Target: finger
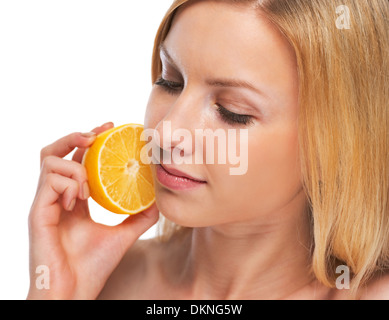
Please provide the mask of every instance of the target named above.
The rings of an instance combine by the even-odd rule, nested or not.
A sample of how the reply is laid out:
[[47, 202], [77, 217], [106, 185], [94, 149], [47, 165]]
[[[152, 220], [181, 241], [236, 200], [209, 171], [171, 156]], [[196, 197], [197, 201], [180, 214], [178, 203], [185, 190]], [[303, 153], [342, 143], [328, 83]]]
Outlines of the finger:
[[79, 190], [79, 186], [78, 182], [74, 180], [56, 173], [51, 173], [46, 176], [45, 181], [39, 190], [33, 204], [30, 215], [30, 219], [33, 223], [41, 225], [57, 225], [59, 222], [61, 210], [59, 210], [59, 201], [61, 198], [62, 205], [65, 210], [69, 211], [73, 210]]
[[86, 200], [89, 196], [89, 190], [87, 180], [87, 173], [85, 167], [78, 163], [73, 161], [68, 160], [53, 156], [48, 156], [43, 160], [41, 172], [41, 176], [39, 186], [45, 178], [46, 175], [52, 173], [56, 173], [67, 177], [77, 181], [79, 184], [79, 192], [78, 197], [83, 200]]
[[128, 250], [137, 239], [157, 222], [159, 218], [159, 211], [155, 202], [153, 205], [144, 211], [135, 215], [130, 216], [126, 219], [120, 224], [114, 228], [114, 232], [119, 233], [124, 249]]
[[[93, 132], [97, 134], [97, 135], [105, 131], [114, 127], [114, 125], [112, 122], [108, 122], [99, 127], [94, 128], [91, 132]], [[77, 162], [80, 163], [82, 162], [82, 159], [84, 155], [86, 148], [81, 148], [77, 149], [72, 158], [72, 160]]]
[[41, 150], [41, 166], [44, 159], [49, 156], [56, 156], [61, 158], [65, 156], [75, 149], [76, 147], [85, 148], [89, 147], [92, 144], [96, 137], [96, 133], [81, 133], [77, 132], [68, 135], [60, 139], [49, 145]]

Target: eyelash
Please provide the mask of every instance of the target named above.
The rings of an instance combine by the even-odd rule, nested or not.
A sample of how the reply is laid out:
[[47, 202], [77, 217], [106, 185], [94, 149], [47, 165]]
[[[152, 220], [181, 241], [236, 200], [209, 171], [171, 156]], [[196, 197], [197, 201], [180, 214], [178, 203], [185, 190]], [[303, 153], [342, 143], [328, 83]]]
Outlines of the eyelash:
[[[217, 110], [223, 121], [230, 125], [234, 125], [238, 124], [243, 125], [247, 125], [252, 123], [253, 117], [249, 115], [243, 115], [234, 113], [228, 110], [221, 105], [216, 102]], [[179, 93], [183, 89], [183, 85], [177, 82], [173, 82], [162, 78], [159, 78], [154, 84], [160, 86], [168, 93], [174, 95]]]
[[172, 94], [177, 94], [183, 89], [183, 85], [181, 83], [175, 82], [170, 81], [162, 78], [160, 78], [154, 83], [157, 85], [162, 87], [167, 93]]

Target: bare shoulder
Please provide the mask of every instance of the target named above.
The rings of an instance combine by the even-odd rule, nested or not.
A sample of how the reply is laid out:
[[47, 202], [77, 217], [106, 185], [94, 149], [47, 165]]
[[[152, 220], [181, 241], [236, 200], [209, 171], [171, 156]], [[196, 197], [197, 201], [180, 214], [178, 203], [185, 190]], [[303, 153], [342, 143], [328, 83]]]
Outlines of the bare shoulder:
[[142, 292], [142, 287], [145, 288], [145, 282], [153, 272], [152, 267], [158, 265], [158, 259], [160, 255], [161, 246], [160, 242], [155, 239], [148, 239], [146, 240], [138, 240], [128, 251], [124, 256], [119, 264], [108, 279], [98, 299], [113, 299], [117, 300], [124, 299], [137, 299]]
[[366, 287], [361, 293], [361, 300], [389, 300], [389, 272], [388, 272], [381, 274], [377, 275], [370, 280]]

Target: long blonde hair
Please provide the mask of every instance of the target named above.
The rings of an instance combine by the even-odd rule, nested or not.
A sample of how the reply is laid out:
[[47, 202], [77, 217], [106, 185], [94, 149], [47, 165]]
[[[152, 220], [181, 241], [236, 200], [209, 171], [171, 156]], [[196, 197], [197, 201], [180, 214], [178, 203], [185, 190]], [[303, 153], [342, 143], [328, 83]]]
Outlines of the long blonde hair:
[[[218, 0], [244, 5], [250, 4], [262, 11], [286, 37], [296, 52], [299, 76], [299, 141], [303, 185], [309, 202], [312, 219], [313, 246], [312, 269], [318, 280], [330, 287], [335, 287], [337, 265], [343, 264], [350, 268], [352, 278], [351, 287], [354, 291], [366, 283], [373, 274], [387, 269], [389, 264], [389, 141], [388, 137], [389, 115], [389, 4], [387, 0], [227, 0]], [[159, 47], [168, 34], [175, 12], [180, 6], [194, 0], [175, 0], [165, 15], [156, 36], [153, 55], [152, 78], [154, 83], [161, 73], [161, 62], [159, 56]], [[348, 7], [350, 15], [350, 29], [338, 29], [336, 21], [339, 17], [335, 9], [341, 5]], [[168, 221], [163, 230], [170, 229], [170, 234], [179, 228]]]

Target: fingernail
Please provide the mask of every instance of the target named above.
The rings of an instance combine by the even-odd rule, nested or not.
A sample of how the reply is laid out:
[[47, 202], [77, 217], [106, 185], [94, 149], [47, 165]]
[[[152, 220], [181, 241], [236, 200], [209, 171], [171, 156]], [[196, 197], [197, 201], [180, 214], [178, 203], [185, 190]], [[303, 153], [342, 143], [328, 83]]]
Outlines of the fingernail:
[[87, 182], [84, 182], [82, 188], [82, 195], [84, 200], [88, 199], [90, 195], [89, 187]]
[[81, 133], [81, 136], [87, 138], [91, 138], [96, 136], [96, 133], [94, 132], [84, 132], [86, 133]]
[[68, 207], [68, 211], [73, 211], [74, 208], [76, 203], [76, 198], [74, 198], [70, 203]]

